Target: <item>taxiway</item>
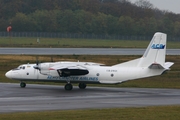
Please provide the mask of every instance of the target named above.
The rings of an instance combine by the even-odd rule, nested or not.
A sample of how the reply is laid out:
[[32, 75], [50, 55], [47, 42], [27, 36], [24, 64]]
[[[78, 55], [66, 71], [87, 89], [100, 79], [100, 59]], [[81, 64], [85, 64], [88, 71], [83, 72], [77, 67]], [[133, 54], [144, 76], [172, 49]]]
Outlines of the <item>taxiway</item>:
[[99, 87], [88, 87], [84, 90], [80, 90], [76, 85], [72, 91], [65, 91], [63, 86], [51, 85], [47, 85], [27, 84], [27, 88], [20, 88], [18, 84], [4, 83], [0, 83], [0, 113], [15, 112], [41, 111], [52, 110], [57, 110], [80, 109], [87, 109], [91, 108], [95, 109], [105, 108], [109, 108], [132, 107], [154, 106], [165, 105], [180, 105], [180, 89], [160, 89], [140, 88], [121, 88]]
[[[145, 49], [141, 49], [135, 48], [137, 49], [129, 48], [0, 48], [0, 54], [10, 54], [17, 55], [21, 54], [28, 55], [143, 55], [143, 54], [145, 51]], [[167, 55], [180, 55], [180, 49], [167, 49]]]

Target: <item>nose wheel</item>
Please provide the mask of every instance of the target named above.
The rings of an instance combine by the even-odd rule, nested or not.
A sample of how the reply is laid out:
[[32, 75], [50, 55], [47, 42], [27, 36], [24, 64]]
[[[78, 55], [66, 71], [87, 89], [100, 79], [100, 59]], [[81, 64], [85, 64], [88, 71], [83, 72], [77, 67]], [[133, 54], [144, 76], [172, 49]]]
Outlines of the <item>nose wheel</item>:
[[22, 82], [21, 81], [20, 86], [21, 88], [25, 88], [26, 87], [26, 83]]

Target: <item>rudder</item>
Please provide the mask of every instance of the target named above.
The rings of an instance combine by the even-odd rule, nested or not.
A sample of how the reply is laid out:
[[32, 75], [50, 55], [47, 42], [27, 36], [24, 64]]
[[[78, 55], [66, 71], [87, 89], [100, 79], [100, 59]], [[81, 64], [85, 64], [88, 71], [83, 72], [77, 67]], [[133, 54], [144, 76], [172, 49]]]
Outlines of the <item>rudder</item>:
[[159, 32], [155, 33], [151, 41], [146, 50], [144, 54], [139, 62], [138, 66], [142, 67], [146, 67], [151, 65], [152, 64], [161, 64], [159, 65], [164, 66], [165, 60], [166, 51], [166, 47], [167, 35], [163, 33]]

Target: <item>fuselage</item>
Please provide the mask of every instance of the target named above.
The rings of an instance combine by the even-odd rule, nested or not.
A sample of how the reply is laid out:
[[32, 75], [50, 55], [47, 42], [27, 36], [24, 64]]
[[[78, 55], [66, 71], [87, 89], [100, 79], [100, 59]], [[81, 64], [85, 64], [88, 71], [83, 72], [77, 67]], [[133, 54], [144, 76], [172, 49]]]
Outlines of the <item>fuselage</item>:
[[129, 80], [147, 77], [162, 74], [163, 70], [159, 69], [155, 70], [150, 69], [146, 67], [145, 68], [141, 67], [119, 67], [111, 66], [91, 65], [82, 63], [89, 72], [88, 74], [84, 75], [77, 75], [65, 77], [60, 77], [57, 71], [58, 70], [49, 69], [48, 67], [56, 64], [60, 64], [60, 62], [55, 62], [57, 63], [45, 63], [44, 65], [44, 69], [38, 70], [33, 68], [37, 65], [35, 64], [28, 64], [20, 65], [18, 68], [14, 69], [11, 70], [6, 73], [6, 76], [11, 79], [23, 81], [35, 81], [54, 82], [68, 82], [68, 81], [72, 83], [74, 82], [77, 83], [82, 83], [80, 82], [87, 83], [94, 83], [115, 84], [123, 82]]

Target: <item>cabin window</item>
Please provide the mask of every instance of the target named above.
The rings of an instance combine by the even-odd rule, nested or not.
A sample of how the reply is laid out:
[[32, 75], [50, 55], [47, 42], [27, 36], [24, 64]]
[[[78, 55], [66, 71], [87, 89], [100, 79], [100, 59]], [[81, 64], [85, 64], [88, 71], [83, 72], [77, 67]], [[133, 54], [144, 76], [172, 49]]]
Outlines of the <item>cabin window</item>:
[[25, 66], [23, 66], [22, 69], [25, 69]]
[[115, 76], [113, 75], [115, 74], [111, 74], [111, 77]]
[[101, 74], [97, 73], [96, 75], [99, 76]]
[[26, 74], [29, 75], [29, 73]]

